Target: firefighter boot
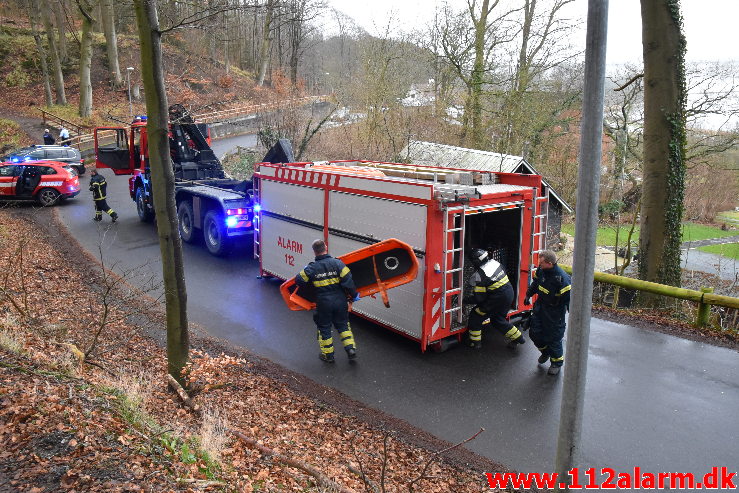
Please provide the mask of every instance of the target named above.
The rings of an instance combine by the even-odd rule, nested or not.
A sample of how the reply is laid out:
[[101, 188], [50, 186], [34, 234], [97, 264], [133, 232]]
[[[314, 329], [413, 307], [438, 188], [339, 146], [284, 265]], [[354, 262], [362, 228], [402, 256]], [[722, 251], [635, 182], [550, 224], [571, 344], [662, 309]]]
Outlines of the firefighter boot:
[[352, 332], [350, 327], [347, 323], [347, 328], [339, 334], [342, 341], [343, 346], [347, 353], [349, 360], [354, 360], [357, 356], [356, 351], [356, 347]]
[[97, 216], [93, 217], [93, 221], [94, 221], [98, 222], [102, 220], [102, 216], [100, 215], [101, 216], [95, 215]]
[[538, 364], [542, 364], [546, 363], [549, 359], [549, 357], [546, 353], [542, 353], [537, 360]]
[[507, 347], [512, 349], [516, 347], [520, 344], [524, 344], [526, 341], [522, 333], [516, 326], [512, 326], [512, 327], [504, 336], [510, 340], [507, 344]]
[[474, 349], [481, 349], [482, 346], [481, 341], [482, 330], [475, 330], [469, 329], [467, 336], [466, 345]]
[[111, 216], [112, 222], [116, 222], [118, 218], [118, 214], [116, 212], [112, 212]]
[[335, 362], [334, 353], [330, 353], [326, 354], [322, 353], [318, 357], [323, 361], [327, 363], [333, 363]]
[[551, 365], [548, 370], [547, 373], [550, 375], [556, 375], [560, 372], [561, 366], [557, 366]]
[[319, 358], [323, 361], [327, 363], [335, 363], [334, 355], [333, 338], [324, 339], [318, 330], [317, 339], [318, 337], [319, 347], [321, 352]]

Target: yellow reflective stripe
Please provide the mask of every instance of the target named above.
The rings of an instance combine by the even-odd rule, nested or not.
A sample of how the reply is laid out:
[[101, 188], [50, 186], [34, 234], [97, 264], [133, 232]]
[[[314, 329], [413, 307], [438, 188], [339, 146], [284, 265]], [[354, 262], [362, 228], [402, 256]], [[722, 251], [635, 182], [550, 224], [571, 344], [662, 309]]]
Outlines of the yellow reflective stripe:
[[350, 272], [349, 268], [345, 266], [341, 271], [340, 273], [340, 277], [342, 277], [342, 278], [349, 274]]
[[313, 281], [313, 285], [317, 287], [321, 287], [340, 283], [340, 279], [336, 277], [332, 278], [330, 278], [323, 280], [317, 281]]
[[483, 286], [475, 286], [474, 288], [474, 292], [485, 292], [486, 290], [487, 289]]
[[481, 341], [481, 335], [483, 333], [479, 330], [470, 330], [469, 333], [469, 339], [472, 341]]
[[481, 310], [480, 310], [479, 306], [478, 308], [475, 308], [475, 312], [482, 316], [484, 316], [486, 313]]
[[299, 274], [302, 280], [306, 282], [310, 281], [309, 280], [309, 278], [307, 275], [304, 270], [301, 270]]
[[347, 330], [339, 334], [341, 338], [344, 347], [351, 346], [349, 345], [354, 346], [355, 342], [351, 330]]
[[505, 337], [511, 340], [517, 339], [517, 338], [521, 336], [521, 333], [519, 329], [515, 326], [513, 326], [507, 333], [506, 331]]
[[501, 280], [487, 287], [488, 290], [492, 291], [499, 288], [503, 286], [509, 282], [508, 276], [504, 276]]
[[564, 360], [564, 356], [557, 358], [550, 358], [551, 362], [559, 362]]
[[333, 338], [325, 339], [326, 340], [322, 339], [319, 335], [319, 345], [322, 353], [325, 354], [329, 354], [333, 353]]
[[538, 289], [541, 291], [546, 294], [549, 294], [550, 292], [549, 290], [540, 285], [539, 284]]
[[566, 292], [571, 290], [571, 285], [568, 285], [560, 290], [559, 293], [560, 295], [565, 293]]
[[537, 347], [537, 349], [538, 349], [542, 352], [544, 352], [545, 348], [546, 350], [548, 346], [544, 345], [546, 346], [541, 347]]

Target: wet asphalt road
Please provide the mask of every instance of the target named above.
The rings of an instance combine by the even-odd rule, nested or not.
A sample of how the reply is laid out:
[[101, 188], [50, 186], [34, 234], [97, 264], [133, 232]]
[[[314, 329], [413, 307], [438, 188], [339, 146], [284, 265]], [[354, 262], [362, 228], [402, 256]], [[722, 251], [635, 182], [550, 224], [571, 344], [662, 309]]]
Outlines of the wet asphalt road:
[[[522, 472], [546, 472], [552, 470], [556, 446], [563, 374], [552, 378], [536, 361], [538, 352], [530, 341], [516, 350], [506, 349], [499, 335], [486, 340], [481, 352], [458, 347], [441, 354], [422, 354], [417, 344], [361, 319], [353, 319], [360, 359], [357, 365], [349, 365], [341, 352], [337, 353], [337, 364], [330, 366], [320, 363], [311, 314], [286, 310], [278, 292], [279, 281], [258, 279], [258, 264], [251, 256], [251, 245], [241, 245], [228, 258], [213, 258], [202, 246], [184, 245], [190, 319], [208, 329], [211, 334], [235, 343], [360, 401], [405, 420], [450, 442], [462, 441], [483, 427], [487, 430], [467, 448]], [[739, 355], [734, 351], [593, 318], [583, 432], [583, 467], [612, 467], [625, 472], [638, 465], [644, 471], [706, 473], [713, 466], [728, 466], [736, 471], [738, 461]], [[61, 219], [86, 250], [96, 254], [102, 240], [108, 266], [117, 264], [116, 269], [142, 267], [160, 278], [160, 262], [155, 225], [140, 223], [127, 190], [127, 176], [113, 177], [107, 170], [109, 204], [120, 214], [121, 220], [112, 226], [107, 215], [102, 224], [94, 223], [92, 202], [87, 191], [88, 176], [83, 176], [81, 196], [56, 208]]]

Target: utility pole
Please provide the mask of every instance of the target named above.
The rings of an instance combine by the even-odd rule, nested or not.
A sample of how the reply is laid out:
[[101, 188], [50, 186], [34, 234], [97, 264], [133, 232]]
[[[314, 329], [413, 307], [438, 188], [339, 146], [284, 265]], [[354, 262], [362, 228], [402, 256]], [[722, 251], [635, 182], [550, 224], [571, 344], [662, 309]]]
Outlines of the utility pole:
[[562, 397], [558, 442], [555, 465], [559, 483], [570, 484], [569, 470], [579, 465], [581, 450], [581, 439], [590, 329], [594, 272], [594, 260], [600, 176], [601, 172], [605, 72], [608, 9], [608, 0], [589, 0], [588, 6], [584, 88], [577, 190], [577, 204], [573, 272], [568, 335], [566, 348], [567, 360]]

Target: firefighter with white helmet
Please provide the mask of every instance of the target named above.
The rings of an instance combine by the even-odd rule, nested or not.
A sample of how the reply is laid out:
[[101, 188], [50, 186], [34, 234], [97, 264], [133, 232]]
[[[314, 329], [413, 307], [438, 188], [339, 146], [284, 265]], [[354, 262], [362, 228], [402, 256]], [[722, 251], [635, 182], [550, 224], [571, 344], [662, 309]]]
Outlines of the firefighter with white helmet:
[[476, 271], [469, 281], [468, 295], [464, 298], [466, 303], [474, 301], [476, 305], [470, 313], [468, 320], [468, 346], [477, 349], [481, 348], [482, 330], [486, 325], [490, 325], [506, 337], [509, 347], [514, 347], [518, 344], [524, 344], [525, 340], [521, 331], [507, 320], [506, 316], [512, 304], [514, 297], [514, 291], [506, 273], [501, 264], [492, 258], [486, 250], [475, 248], [471, 254], [471, 260], [476, 269]]

